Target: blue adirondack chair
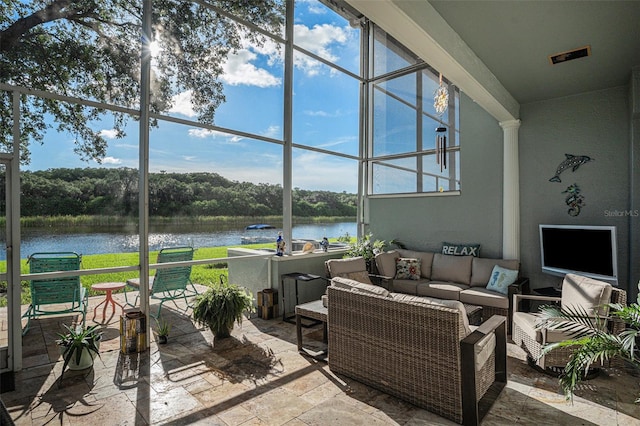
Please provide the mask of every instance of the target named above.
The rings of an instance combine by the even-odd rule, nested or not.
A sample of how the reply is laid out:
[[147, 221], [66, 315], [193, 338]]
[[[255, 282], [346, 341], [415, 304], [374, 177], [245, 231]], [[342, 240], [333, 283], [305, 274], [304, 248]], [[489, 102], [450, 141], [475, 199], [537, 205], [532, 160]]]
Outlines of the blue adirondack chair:
[[[32, 319], [42, 316], [75, 313], [81, 313], [83, 327], [86, 323], [86, 312], [88, 304], [88, 294], [85, 288], [81, 285], [79, 276], [31, 280], [30, 284], [31, 298], [31, 303], [22, 317], [28, 319], [22, 335], [27, 334]], [[30, 267], [30, 273], [42, 273], [47, 272], [80, 270], [81, 256], [74, 252], [41, 252], [32, 254], [28, 259]]]
[[[191, 266], [176, 266], [178, 267], [162, 268], [157, 269], [155, 275], [149, 279], [149, 293], [151, 299], [161, 300], [156, 314], [150, 313], [154, 318], [158, 318], [160, 314], [162, 306], [165, 301], [174, 301], [178, 299], [184, 299], [187, 306], [185, 310], [191, 306], [186, 298], [189, 296], [198, 295], [197, 290], [190, 279], [191, 271]], [[157, 263], [175, 262], [192, 260], [194, 251], [193, 247], [174, 247], [161, 249], [158, 255]], [[139, 292], [136, 296], [134, 304], [129, 302], [127, 296], [127, 288], [138, 290], [140, 289], [140, 278], [127, 280], [127, 285], [125, 288], [125, 298], [126, 304], [133, 307], [137, 306], [139, 299]]]

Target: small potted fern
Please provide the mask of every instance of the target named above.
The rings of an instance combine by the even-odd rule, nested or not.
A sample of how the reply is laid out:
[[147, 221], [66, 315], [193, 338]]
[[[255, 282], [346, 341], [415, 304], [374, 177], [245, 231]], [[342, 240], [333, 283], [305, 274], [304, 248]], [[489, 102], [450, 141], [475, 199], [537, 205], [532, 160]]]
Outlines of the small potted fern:
[[193, 309], [193, 319], [197, 324], [209, 327], [216, 339], [229, 338], [235, 322], [242, 323], [244, 313], [249, 313], [254, 310], [253, 299], [250, 293], [245, 289], [233, 284], [220, 283], [216, 284], [201, 295], [197, 296]]

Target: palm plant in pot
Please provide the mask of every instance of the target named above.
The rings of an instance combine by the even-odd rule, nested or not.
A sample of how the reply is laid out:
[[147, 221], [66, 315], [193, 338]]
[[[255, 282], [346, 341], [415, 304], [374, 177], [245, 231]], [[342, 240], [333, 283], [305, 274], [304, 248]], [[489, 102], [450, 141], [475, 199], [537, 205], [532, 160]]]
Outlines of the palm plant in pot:
[[[624, 360], [625, 364], [637, 371], [640, 370], [640, 356], [638, 342], [640, 335], [640, 304], [634, 303], [627, 306], [619, 304], [608, 304], [610, 320], [625, 323], [625, 330], [617, 334], [609, 331], [605, 325], [607, 318], [590, 318], [583, 309], [560, 309], [556, 306], [544, 306], [540, 308], [544, 321], [541, 325], [564, 331], [570, 335], [570, 339], [560, 342], [549, 344], [543, 348], [543, 355], [559, 347], [571, 347], [573, 352], [560, 377], [560, 384], [568, 400], [572, 399], [573, 393], [579, 383], [586, 377], [590, 367], [595, 363], [610, 360], [616, 358]], [[639, 398], [634, 402], [640, 402]]]
[[198, 296], [194, 304], [192, 317], [196, 323], [209, 327], [216, 338], [220, 339], [229, 337], [236, 321], [241, 324], [243, 318], [243, 314], [253, 312], [254, 308], [252, 295], [245, 289], [233, 284], [220, 283], [211, 287], [204, 293]]
[[102, 336], [102, 332], [99, 325], [70, 327], [65, 324], [64, 325], [68, 332], [58, 334], [59, 338], [56, 342], [60, 349], [64, 361], [60, 380], [60, 384], [67, 366], [70, 370], [80, 370], [88, 368], [93, 365], [93, 360], [97, 354], [99, 358], [99, 346]]

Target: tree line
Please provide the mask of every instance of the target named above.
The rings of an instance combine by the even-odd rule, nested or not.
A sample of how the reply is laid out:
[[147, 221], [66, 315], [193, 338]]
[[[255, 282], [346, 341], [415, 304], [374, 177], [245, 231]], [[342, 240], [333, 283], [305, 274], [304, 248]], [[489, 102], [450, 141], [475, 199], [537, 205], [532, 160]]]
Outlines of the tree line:
[[[138, 216], [138, 170], [130, 168], [105, 169], [101, 168], [57, 168], [44, 171], [21, 171], [21, 216], [94, 215]], [[282, 215], [283, 187], [279, 185], [231, 181], [215, 173], [162, 173], [149, 173], [149, 215], [154, 216], [261, 216]], [[294, 216], [308, 217], [321, 216], [356, 216], [357, 196], [353, 194], [306, 190], [295, 188], [292, 195]], [[0, 205], [5, 212], [5, 177], [3, 173], [0, 177]]]

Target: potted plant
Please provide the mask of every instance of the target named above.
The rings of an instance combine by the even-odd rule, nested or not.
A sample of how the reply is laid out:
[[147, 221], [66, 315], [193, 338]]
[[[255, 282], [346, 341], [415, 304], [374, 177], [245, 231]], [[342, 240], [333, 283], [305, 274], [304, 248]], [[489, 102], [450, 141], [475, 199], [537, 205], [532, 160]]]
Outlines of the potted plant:
[[343, 257], [356, 257], [360, 256], [364, 258], [369, 273], [376, 274], [374, 259], [376, 254], [383, 252], [386, 245], [385, 240], [372, 240], [373, 236], [370, 232], [359, 239], [351, 245]]
[[244, 312], [248, 313], [254, 311], [253, 299], [250, 293], [246, 290], [235, 285], [231, 284], [220, 283], [210, 287], [207, 291], [196, 298], [193, 309], [193, 319], [200, 325], [204, 325], [210, 328], [215, 337], [220, 339], [229, 337], [236, 321], [241, 324]]
[[102, 335], [99, 324], [87, 327], [79, 326], [73, 328], [63, 324], [67, 331], [65, 334], [58, 333], [59, 338], [56, 342], [59, 346], [64, 362], [60, 379], [61, 383], [65, 371], [67, 367], [71, 370], [80, 370], [92, 367], [95, 356], [99, 356], [99, 346]]
[[157, 326], [158, 344], [166, 344], [168, 340], [168, 336], [170, 332], [171, 328], [171, 324], [162, 317], [156, 320]]

